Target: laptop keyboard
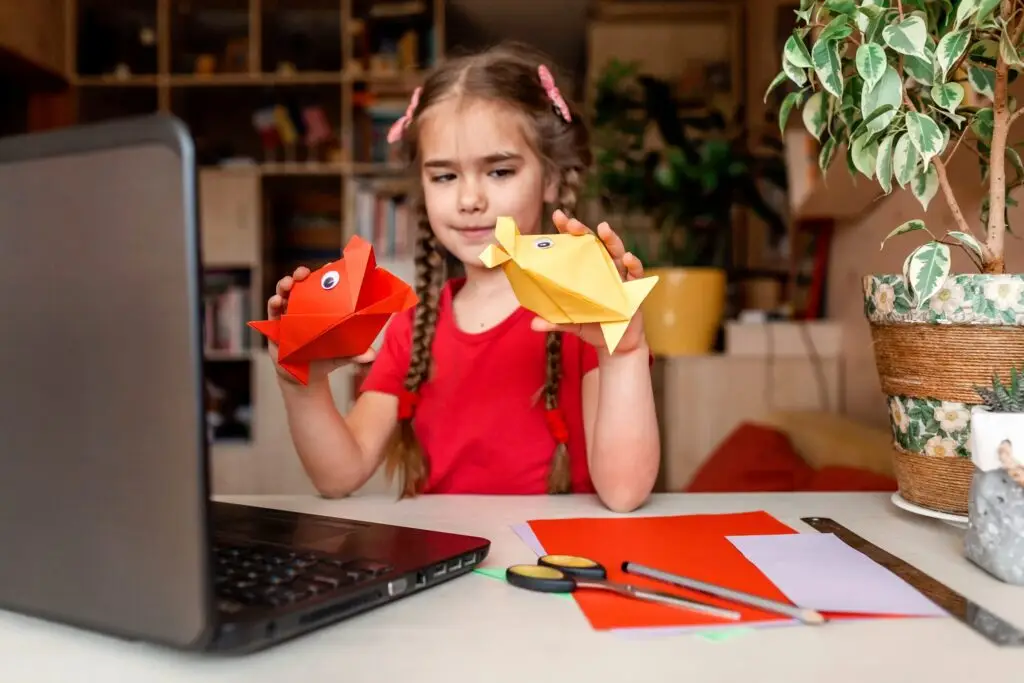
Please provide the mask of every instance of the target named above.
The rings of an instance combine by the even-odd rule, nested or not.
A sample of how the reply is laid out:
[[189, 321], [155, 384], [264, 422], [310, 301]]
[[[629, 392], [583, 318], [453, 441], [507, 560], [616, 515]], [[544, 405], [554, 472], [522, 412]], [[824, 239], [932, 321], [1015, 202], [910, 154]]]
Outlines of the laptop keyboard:
[[229, 545], [217, 544], [214, 553], [214, 572], [215, 592], [222, 609], [235, 612], [243, 606], [265, 606], [272, 607], [295, 604], [325, 594], [367, 582], [391, 570], [388, 565], [370, 560], [342, 560], [315, 552], [301, 551], [295, 552], [264, 546]]

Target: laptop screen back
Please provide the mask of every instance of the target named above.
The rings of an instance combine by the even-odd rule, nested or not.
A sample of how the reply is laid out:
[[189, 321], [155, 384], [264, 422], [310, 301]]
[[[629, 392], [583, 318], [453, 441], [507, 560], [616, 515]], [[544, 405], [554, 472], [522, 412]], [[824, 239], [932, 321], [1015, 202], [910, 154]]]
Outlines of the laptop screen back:
[[206, 629], [206, 467], [203, 448], [200, 305], [192, 148], [187, 133], [170, 118], [148, 117], [124, 122], [57, 131], [0, 141], [0, 528], [0, 607], [177, 645], [193, 642]]

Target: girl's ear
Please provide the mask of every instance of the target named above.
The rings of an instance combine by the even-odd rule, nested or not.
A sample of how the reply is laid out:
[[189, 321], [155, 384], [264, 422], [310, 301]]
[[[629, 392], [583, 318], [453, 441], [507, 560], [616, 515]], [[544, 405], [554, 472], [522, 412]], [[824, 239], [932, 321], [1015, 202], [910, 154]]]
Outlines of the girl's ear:
[[549, 204], [553, 204], [558, 200], [559, 180], [558, 174], [554, 173], [548, 173], [544, 189], [544, 201]]

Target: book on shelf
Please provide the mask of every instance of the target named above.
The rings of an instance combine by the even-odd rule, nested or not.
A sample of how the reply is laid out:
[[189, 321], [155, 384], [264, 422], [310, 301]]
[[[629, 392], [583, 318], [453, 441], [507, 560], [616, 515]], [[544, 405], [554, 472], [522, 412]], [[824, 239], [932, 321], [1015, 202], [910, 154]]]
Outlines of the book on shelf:
[[207, 291], [204, 295], [204, 323], [203, 328], [204, 349], [205, 353], [224, 354], [241, 354], [250, 349], [250, 334], [247, 325], [252, 313], [251, 290], [248, 285], [235, 283], [209, 283]]
[[355, 127], [354, 146], [357, 151], [357, 157], [372, 163], [394, 163], [399, 161], [397, 147], [388, 142], [387, 135], [394, 122], [404, 115], [409, 103], [408, 98], [380, 97], [373, 93], [363, 92], [356, 95], [356, 104], [361, 105], [365, 118]]
[[356, 226], [356, 234], [371, 243], [378, 259], [403, 259], [412, 257], [415, 241], [416, 221], [406, 195], [401, 192], [384, 191], [372, 185], [368, 184], [358, 187], [355, 192], [354, 211]]

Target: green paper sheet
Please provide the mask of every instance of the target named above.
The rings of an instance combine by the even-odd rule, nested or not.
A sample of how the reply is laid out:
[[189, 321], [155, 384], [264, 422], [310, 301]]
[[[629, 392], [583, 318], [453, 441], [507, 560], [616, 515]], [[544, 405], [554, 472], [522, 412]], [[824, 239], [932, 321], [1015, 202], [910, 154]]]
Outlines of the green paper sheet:
[[748, 627], [738, 627], [734, 628], [724, 629], [699, 633], [695, 634], [699, 637], [712, 642], [722, 642], [753, 631], [755, 629]]

